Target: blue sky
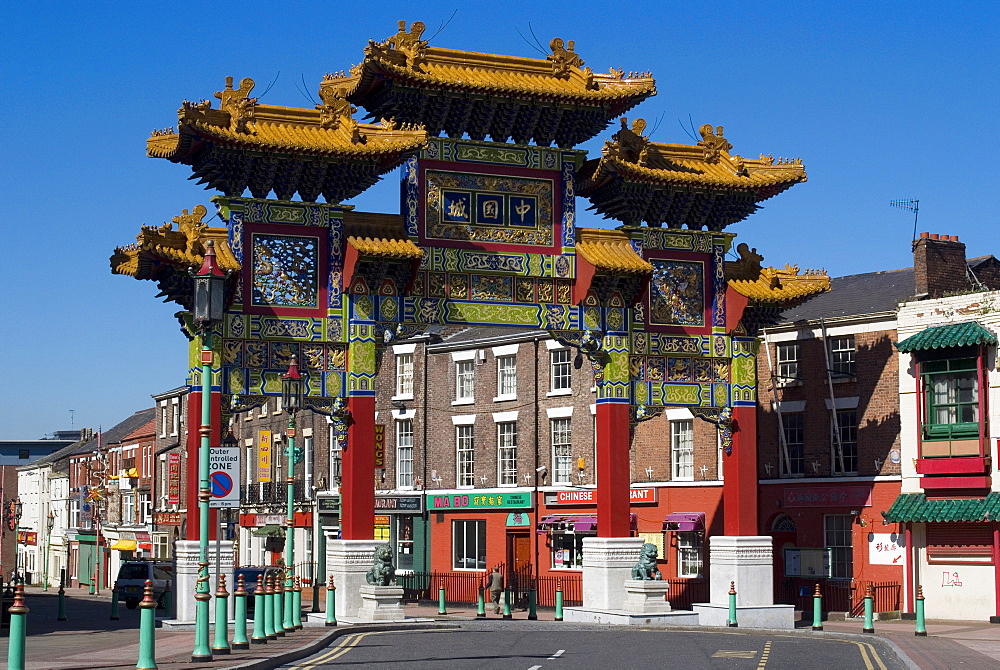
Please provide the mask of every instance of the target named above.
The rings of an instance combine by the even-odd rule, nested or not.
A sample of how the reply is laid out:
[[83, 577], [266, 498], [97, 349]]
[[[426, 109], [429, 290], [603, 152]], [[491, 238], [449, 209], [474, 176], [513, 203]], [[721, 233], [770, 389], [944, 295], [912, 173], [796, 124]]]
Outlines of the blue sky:
[[[155, 284], [110, 274], [108, 259], [115, 247], [133, 241], [141, 225], [159, 224], [214, 195], [188, 181], [189, 168], [144, 157], [145, 139], [152, 129], [174, 125], [181, 100], [211, 98], [228, 76], [254, 78], [266, 104], [309, 107], [323, 75], [358, 63], [368, 39], [393, 35], [397, 19], [423, 20], [430, 36], [459, 9], [431, 43], [448, 48], [537, 57], [531, 33], [545, 46], [553, 36], [576, 41], [576, 50], [593, 70], [653, 71], [659, 93], [628, 115], [647, 119], [655, 141], [689, 143], [690, 123], [722, 125], [737, 154], [802, 157], [810, 180], [766, 203], [763, 210], [729, 229], [764, 255], [767, 265], [824, 268], [833, 276], [909, 266], [913, 215], [888, 207], [892, 198], [920, 199], [920, 231], [958, 235], [972, 256], [1000, 252], [995, 201], [1000, 178], [989, 157], [997, 146], [999, 6], [994, 2], [867, 2], [547, 3], [518, 1], [467, 3], [188, 2], [33, 2], [6, 11], [0, 75], [0, 172], [6, 192], [0, 248], [8, 268], [0, 299], [4, 328], [0, 359], [7, 376], [0, 400], [0, 439], [35, 439], [73, 426], [108, 427], [152, 403], [149, 395], [183, 384], [187, 348], [172, 316], [177, 307], [157, 301]], [[397, 179], [393, 175], [352, 202], [363, 211], [398, 211]], [[605, 225], [580, 203], [580, 226]], [[594, 155], [610, 131], [585, 146]]]

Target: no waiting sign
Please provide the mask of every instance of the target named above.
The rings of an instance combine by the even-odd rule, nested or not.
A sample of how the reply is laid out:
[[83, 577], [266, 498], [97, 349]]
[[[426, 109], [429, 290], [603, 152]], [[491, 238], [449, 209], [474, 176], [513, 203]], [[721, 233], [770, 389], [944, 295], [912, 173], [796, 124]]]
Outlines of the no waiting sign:
[[241, 451], [239, 447], [210, 447], [209, 476], [209, 485], [211, 496], [209, 504], [210, 508], [238, 508], [240, 503], [240, 491]]

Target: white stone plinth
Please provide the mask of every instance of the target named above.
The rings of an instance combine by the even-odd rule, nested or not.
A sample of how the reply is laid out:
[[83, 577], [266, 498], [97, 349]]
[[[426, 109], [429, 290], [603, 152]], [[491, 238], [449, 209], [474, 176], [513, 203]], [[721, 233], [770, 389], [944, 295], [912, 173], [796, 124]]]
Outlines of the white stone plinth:
[[625, 580], [624, 585], [626, 596], [624, 609], [628, 611], [642, 614], [671, 612], [670, 604], [666, 600], [666, 595], [669, 588], [669, 583], [661, 580]]
[[583, 541], [582, 578], [583, 606], [588, 609], [611, 610], [626, 610], [626, 592], [623, 585], [626, 580], [631, 581], [631, 570], [639, 560], [641, 549], [644, 543], [643, 538], [629, 537], [619, 538], [585, 537]]
[[376, 547], [386, 543], [373, 540], [347, 540], [335, 539], [335, 533], [326, 530], [327, 535], [326, 550], [327, 570], [334, 579], [336, 588], [336, 614], [338, 619], [348, 619], [358, 617], [363, 603], [360, 592], [362, 587], [367, 587], [366, 574], [373, 565]]
[[[174, 544], [175, 566], [175, 582], [172, 586], [172, 597], [176, 607], [175, 620], [179, 623], [193, 623], [195, 619], [195, 596], [199, 567], [199, 540], [177, 540]], [[217, 585], [217, 574], [227, 575], [227, 589], [231, 592], [233, 589], [228, 583], [232, 579], [234, 542], [226, 540], [219, 541], [211, 540], [208, 544], [207, 558], [209, 563], [209, 593], [215, 593]], [[214, 611], [209, 612], [210, 619], [214, 620]]]
[[406, 619], [402, 606], [403, 588], [396, 586], [381, 586], [365, 585], [360, 588], [361, 605], [358, 615], [359, 619], [366, 622], [385, 621], [400, 621]]

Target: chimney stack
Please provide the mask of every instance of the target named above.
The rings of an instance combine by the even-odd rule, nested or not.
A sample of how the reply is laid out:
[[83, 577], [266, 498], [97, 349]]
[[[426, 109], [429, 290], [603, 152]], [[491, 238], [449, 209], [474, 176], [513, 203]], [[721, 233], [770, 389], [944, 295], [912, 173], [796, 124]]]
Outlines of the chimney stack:
[[958, 236], [931, 234], [923, 231], [913, 245], [915, 284], [915, 295], [935, 298], [949, 292], [968, 290], [967, 267], [964, 243], [959, 242]]

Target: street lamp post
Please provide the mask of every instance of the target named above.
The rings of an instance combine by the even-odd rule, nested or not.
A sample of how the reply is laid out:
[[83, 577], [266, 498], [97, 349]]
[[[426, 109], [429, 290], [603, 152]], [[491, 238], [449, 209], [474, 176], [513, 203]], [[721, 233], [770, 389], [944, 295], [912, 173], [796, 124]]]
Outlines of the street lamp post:
[[303, 379], [298, 370], [296, 358], [293, 354], [287, 373], [282, 376], [282, 404], [288, 415], [288, 426], [286, 433], [288, 440], [286, 451], [287, 458], [286, 495], [286, 561], [284, 600], [284, 620], [282, 624], [287, 633], [296, 629], [294, 611], [294, 505], [294, 473], [295, 457], [296, 411], [303, 406], [304, 388]]
[[45, 563], [43, 579], [43, 591], [47, 591], [49, 584], [49, 562], [51, 539], [51, 534], [54, 526], [55, 520], [54, 512], [50, 510], [46, 522], [46, 529], [47, 531], [46, 538]]
[[198, 470], [199, 488], [198, 497], [199, 519], [199, 571], [196, 585], [195, 640], [191, 662], [212, 661], [212, 652], [209, 645], [209, 602], [211, 598], [208, 565], [209, 505], [211, 495], [209, 480], [211, 421], [212, 365], [214, 361], [214, 353], [212, 349], [212, 330], [224, 317], [226, 273], [217, 265], [213, 241], [208, 241], [205, 245], [204, 261], [198, 272], [193, 274], [194, 288], [194, 308], [193, 321], [202, 338], [201, 361], [201, 383], [202, 399]]
[[24, 578], [20, 571], [20, 532], [19, 523], [23, 513], [23, 505], [19, 497], [17, 498], [14, 506], [15, 534], [15, 558], [14, 571], [15, 577], [14, 582], [24, 584]]

